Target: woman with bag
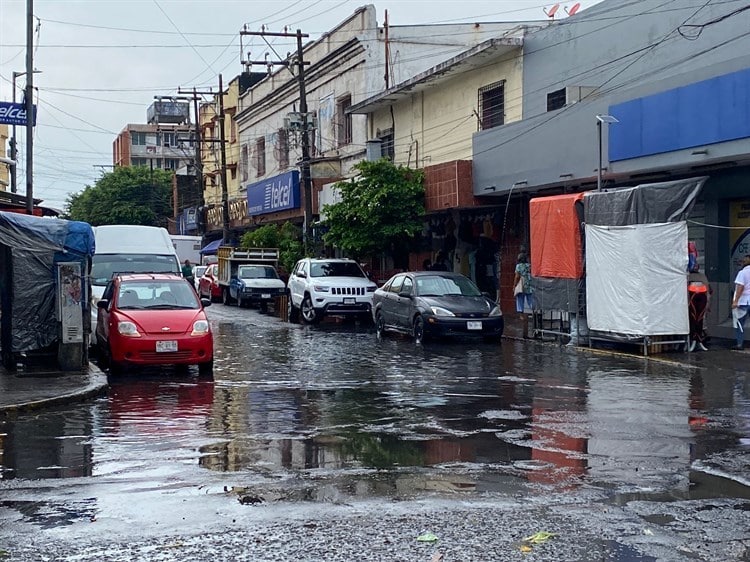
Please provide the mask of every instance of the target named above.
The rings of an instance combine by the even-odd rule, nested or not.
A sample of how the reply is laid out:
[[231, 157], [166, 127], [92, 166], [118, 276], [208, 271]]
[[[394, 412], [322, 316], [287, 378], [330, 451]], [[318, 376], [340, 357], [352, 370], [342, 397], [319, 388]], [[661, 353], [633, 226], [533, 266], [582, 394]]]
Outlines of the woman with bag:
[[514, 288], [514, 294], [516, 302], [516, 311], [520, 314], [523, 326], [523, 337], [528, 339], [528, 315], [524, 313], [525, 308], [533, 311], [533, 300], [532, 296], [533, 290], [531, 284], [531, 268], [526, 251], [521, 251], [517, 258], [517, 263], [515, 267]]

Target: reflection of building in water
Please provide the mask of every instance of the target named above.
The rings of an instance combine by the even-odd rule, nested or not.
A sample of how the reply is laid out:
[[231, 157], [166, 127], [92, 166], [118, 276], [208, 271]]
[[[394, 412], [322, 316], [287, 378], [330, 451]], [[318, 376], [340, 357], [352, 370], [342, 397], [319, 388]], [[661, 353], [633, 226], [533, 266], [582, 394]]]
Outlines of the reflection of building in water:
[[56, 478], [72, 478], [92, 475], [92, 422], [89, 409], [80, 409], [85, 415], [78, 416], [68, 416], [61, 414], [48, 414], [40, 416], [23, 416], [9, 423], [7, 428], [0, 427], [0, 479], [22, 478], [27, 479]]
[[624, 371], [594, 371], [589, 373], [588, 417], [590, 432], [588, 447], [589, 478], [636, 486], [649, 486], [663, 483], [658, 479], [682, 475], [687, 476], [690, 465], [689, 392], [689, 381], [682, 377], [659, 377]]

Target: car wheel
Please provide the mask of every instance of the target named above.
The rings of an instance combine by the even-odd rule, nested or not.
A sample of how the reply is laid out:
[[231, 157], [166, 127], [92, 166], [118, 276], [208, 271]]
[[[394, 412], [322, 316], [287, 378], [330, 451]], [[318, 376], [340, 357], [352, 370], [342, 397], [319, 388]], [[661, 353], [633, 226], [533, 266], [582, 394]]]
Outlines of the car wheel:
[[228, 306], [232, 303], [232, 299], [228, 288], [225, 287], [222, 291], [222, 304]]
[[111, 349], [107, 348], [107, 356], [106, 360], [109, 371], [112, 376], [121, 376], [124, 372], [124, 365], [116, 361], [112, 360], [112, 356]]
[[289, 294], [287, 304], [287, 318], [290, 323], [295, 323], [299, 322], [299, 308], [294, 305], [291, 296]]
[[375, 324], [376, 328], [376, 334], [379, 339], [382, 338], [386, 330], [385, 323], [382, 313], [379, 310], [376, 314]]
[[264, 314], [268, 313], [268, 303], [265, 301], [261, 301], [259, 304], [259, 311]]
[[425, 343], [426, 339], [424, 327], [424, 321], [421, 316], [417, 316], [414, 321], [413, 328], [413, 335], [415, 343], [420, 344]]
[[320, 321], [320, 316], [314, 307], [309, 295], [306, 295], [302, 301], [300, 309], [301, 315], [305, 323], [310, 324], [314, 324]]
[[213, 359], [211, 361], [199, 364], [198, 367], [199, 372], [199, 376], [204, 377], [213, 377]]

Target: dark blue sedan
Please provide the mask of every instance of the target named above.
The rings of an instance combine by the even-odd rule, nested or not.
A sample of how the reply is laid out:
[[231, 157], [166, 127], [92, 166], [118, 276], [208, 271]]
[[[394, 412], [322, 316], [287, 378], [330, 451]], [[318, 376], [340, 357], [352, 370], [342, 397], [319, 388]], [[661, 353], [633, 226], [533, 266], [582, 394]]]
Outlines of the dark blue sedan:
[[503, 334], [504, 320], [499, 305], [493, 300], [482, 293], [470, 279], [458, 273], [431, 271], [397, 273], [373, 294], [372, 312], [378, 336], [387, 331], [401, 332], [412, 336], [418, 344], [431, 337], [458, 335], [474, 335], [489, 339], [499, 339]]

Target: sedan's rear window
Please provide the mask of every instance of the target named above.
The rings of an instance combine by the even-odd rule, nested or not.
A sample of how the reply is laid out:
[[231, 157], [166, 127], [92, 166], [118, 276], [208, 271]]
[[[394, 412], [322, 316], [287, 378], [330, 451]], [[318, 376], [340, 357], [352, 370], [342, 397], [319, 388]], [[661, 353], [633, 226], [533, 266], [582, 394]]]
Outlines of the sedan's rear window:
[[128, 281], [121, 284], [118, 293], [117, 307], [121, 309], [197, 309], [201, 306], [194, 291], [187, 281], [180, 280], [170, 281], [158, 281], [151, 280], [142, 282], [134, 281]]

